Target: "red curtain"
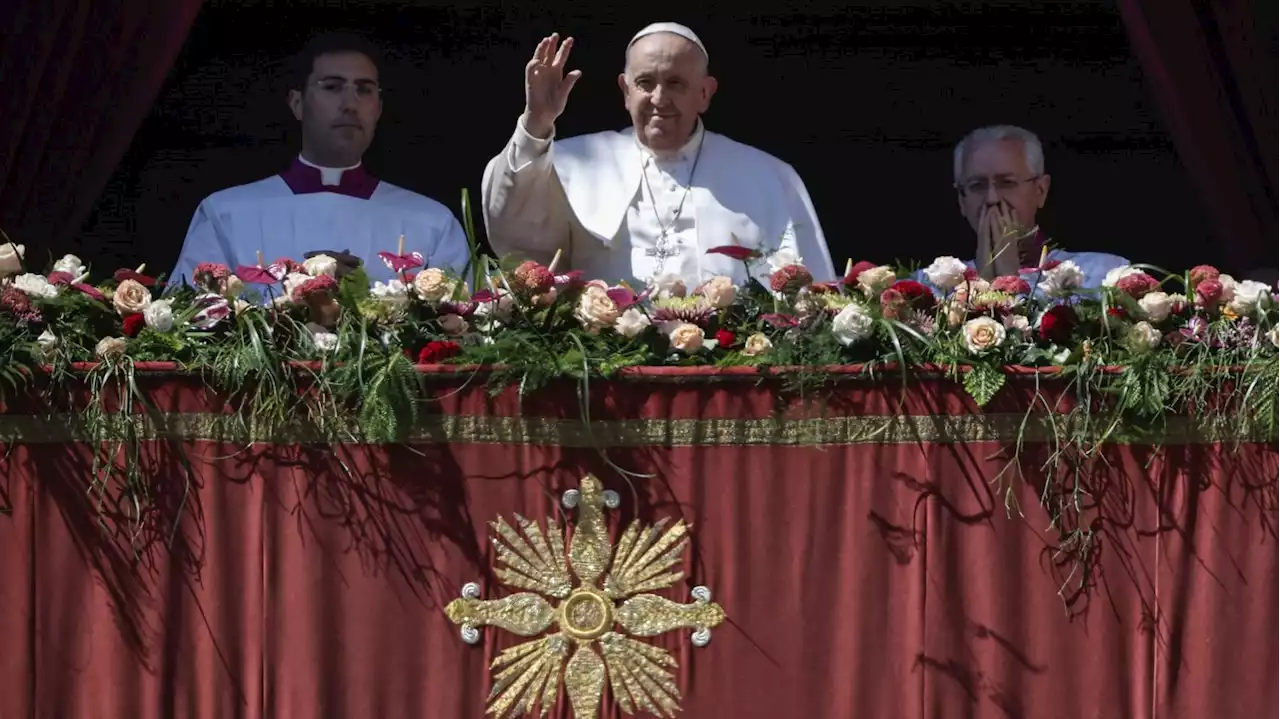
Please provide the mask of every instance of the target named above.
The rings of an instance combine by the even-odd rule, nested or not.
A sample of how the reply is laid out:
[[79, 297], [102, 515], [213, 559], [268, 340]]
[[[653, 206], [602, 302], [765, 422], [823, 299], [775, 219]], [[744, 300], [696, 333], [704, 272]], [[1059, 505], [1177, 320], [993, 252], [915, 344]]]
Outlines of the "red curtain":
[[27, 245], [28, 260], [39, 267], [48, 256], [67, 251], [149, 110], [188, 33], [202, 0], [14, 0], [0, 4], [0, 167], [0, 224], [14, 241]]
[[1159, 105], [1180, 157], [1207, 208], [1220, 242], [1224, 243], [1235, 271], [1245, 272], [1277, 266], [1277, 143], [1275, 26], [1274, 3], [1267, 23], [1256, 0], [1120, 0], [1119, 6], [1134, 51], [1142, 66], [1145, 82]]
[[[682, 581], [664, 595], [685, 602], [693, 585], [707, 585], [728, 616], [706, 648], [692, 648], [687, 631], [650, 639], [675, 655], [686, 717], [992, 717], [1263, 717], [1277, 714], [1276, 445], [1201, 445], [1183, 436], [1159, 448], [1117, 445], [1086, 467], [1081, 521], [1097, 564], [1084, 582], [1054, 550], [1057, 536], [1039, 502], [1044, 445], [1026, 447], [1011, 466], [1012, 442], [1027, 396], [1010, 391], [982, 418], [953, 384], [925, 381], [902, 397], [897, 389], [849, 382], [818, 405], [781, 407], [768, 384], [593, 383], [590, 434], [583, 427], [572, 388], [518, 401], [511, 391], [491, 399], [480, 382], [439, 388], [413, 446], [254, 445], [211, 430], [224, 409], [193, 382], [143, 382], [183, 443], [149, 441], [139, 463], [155, 478], [151, 502], [164, 510], [137, 528], [121, 520], [129, 505], [95, 507], [86, 446], [59, 443], [69, 429], [26, 406], [0, 411], [0, 435], [21, 439], [0, 449], [0, 490], [12, 513], [0, 520], [0, 637], [0, 715], [76, 717], [483, 717], [490, 659], [521, 638], [487, 627], [480, 646], [465, 645], [442, 611], [465, 582], [479, 581], [486, 599], [499, 595], [487, 522], [514, 514], [572, 524], [558, 497], [592, 471], [623, 498], [610, 523], [682, 517], [694, 525]], [[623, 480], [613, 466], [657, 477]], [[564, 699], [551, 716], [569, 717]]]

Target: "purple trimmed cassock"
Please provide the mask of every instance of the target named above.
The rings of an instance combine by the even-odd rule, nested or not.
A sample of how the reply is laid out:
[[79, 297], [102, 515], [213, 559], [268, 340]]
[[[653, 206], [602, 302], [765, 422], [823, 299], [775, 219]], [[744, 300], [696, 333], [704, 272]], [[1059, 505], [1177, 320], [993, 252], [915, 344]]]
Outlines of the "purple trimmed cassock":
[[238, 265], [256, 265], [259, 250], [268, 262], [284, 256], [301, 262], [305, 253], [318, 250], [347, 251], [362, 259], [370, 279], [386, 281], [396, 275], [378, 258], [379, 251], [397, 252], [400, 235], [405, 237], [405, 252], [419, 251], [426, 260], [426, 266], [464, 272], [469, 258], [468, 242], [459, 221], [449, 209], [437, 201], [373, 177], [359, 165], [349, 168], [320, 168], [298, 157], [285, 172], [259, 181], [222, 190], [204, 199], [197, 209], [170, 279], [190, 282], [195, 266], [202, 262], [222, 262], [233, 269]]

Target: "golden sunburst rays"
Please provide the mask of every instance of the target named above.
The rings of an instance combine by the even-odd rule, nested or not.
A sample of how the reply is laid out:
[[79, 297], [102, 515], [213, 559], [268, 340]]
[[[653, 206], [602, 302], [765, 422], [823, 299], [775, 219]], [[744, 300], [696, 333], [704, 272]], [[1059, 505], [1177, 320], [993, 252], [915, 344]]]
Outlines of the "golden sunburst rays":
[[606, 681], [621, 708], [628, 714], [641, 710], [669, 718], [678, 713], [681, 694], [673, 673], [678, 664], [667, 651], [631, 637], [650, 637], [681, 628], [693, 629], [692, 643], [704, 647], [726, 614], [705, 586], [694, 587], [691, 603], [682, 604], [648, 593], [673, 586], [684, 577], [678, 568], [688, 543], [688, 526], [681, 519], [668, 528], [666, 518], [650, 528], [633, 521], [613, 547], [604, 518], [604, 509], [618, 507], [618, 494], [604, 490], [598, 479], [588, 474], [577, 489], [565, 492], [564, 506], [578, 509], [578, 519], [566, 548], [564, 531], [553, 518], [546, 521], [545, 530], [536, 523], [516, 515], [514, 528], [500, 517], [491, 523], [496, 554], [496, 575], [503, 585], [523, 591], [494, 600], [481, 600], [479, 586], [470, 582], [445, 611], [467, 643], [479, 642], [479, 627], [491, 626], [533, 639], [505, 650], [492, 662], [493, 682], [487, 713], [501, 718], [536, 712], [544, 716], [552, 709], [562, 682], [576, 719], [593, 719], [598, 716]]

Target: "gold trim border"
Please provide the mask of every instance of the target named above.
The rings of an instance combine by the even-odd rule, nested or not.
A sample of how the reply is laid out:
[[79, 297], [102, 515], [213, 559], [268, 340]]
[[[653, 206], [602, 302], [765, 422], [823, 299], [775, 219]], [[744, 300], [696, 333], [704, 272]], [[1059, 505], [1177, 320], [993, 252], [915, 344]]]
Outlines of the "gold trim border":
[[[447, 443], [557, 446], [572, 448], [617, 447], [816, 446], [875, 444], [947, 444], [977, 442], [1052, 442], [1055, 436], [1067, 442], [1066, 416], [1044, 414], [996, 413], [991, 414], [844, 416], [809, 418], [683, 419], [637, 419], [594, 421], [530, 416], [436, 415], [421, 416], [398, 443], [419, 444]], [[358, 424], [349, 420], [300, 420], [270, 425], [256, 418], [236, 414], [176, 413], [159, 415], [107, 416], [100, 426], [99, 438], [289, 444], [377, 444], [361, 439]], [[1277, 437], [1256, 431], [1242, 433], [1238, 425], [1221, 418], [1213, 422], [1173, 416], [1160, 427], [1140, 436], [1116, 434], [1105, 439], [1109, 444], [1200, 445], [1227, 442], [1276, 443]], [[94, 434], [80, 415], [0, 415], [0, 444], [55, 444], [93, 441]]]

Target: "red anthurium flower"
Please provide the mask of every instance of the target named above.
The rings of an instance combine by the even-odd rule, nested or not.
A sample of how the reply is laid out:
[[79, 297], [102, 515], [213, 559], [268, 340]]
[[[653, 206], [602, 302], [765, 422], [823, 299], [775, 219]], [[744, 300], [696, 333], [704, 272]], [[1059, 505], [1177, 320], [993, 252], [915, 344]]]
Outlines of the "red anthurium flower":
[[247, 266], [241, 265], [236, 268], [235, 275], [244, 282], [248, 284], [274, 284], [280, 280], [270, 269], [253, 266]]
[[70, 287], [100, 302], [105, 302], [105, 297], [99, 290], [92, 286], [84, 283], [72, 283]]
[[711, 248], [706, 250], [705, 254], [717, 254], [724, 255], [736, 260], [743, 261], [759, 257], [760, 253], [756, 250], [738, 245], [724, 245]]
[[784, 329], [798, 327], [799, 321], [793, 316], [775, 313], [762, 315], [761, 319], [775, 328]]
[[116, 271], [113, 278], [118, 282], [122, 282], [127, 279], [133, 280], [146, 287], [153, 287], [156, 283], [156, 279], [141, 274], [133, 270], [123, 268]]
[[386, 266], [394, 272], [401, 272], [408, 269], [420, 268], [425, 266], [425, 260], [422, 254], [418, 252], [412, 252], [400, 255], [384, 251], [377, 253]]
[[634, 291], [628, 288], [622, 287], [617, 287], [607, 290], [606, 294], [615, 304], [619, 311], [623, 311], [638, 301], [638, 297]]

